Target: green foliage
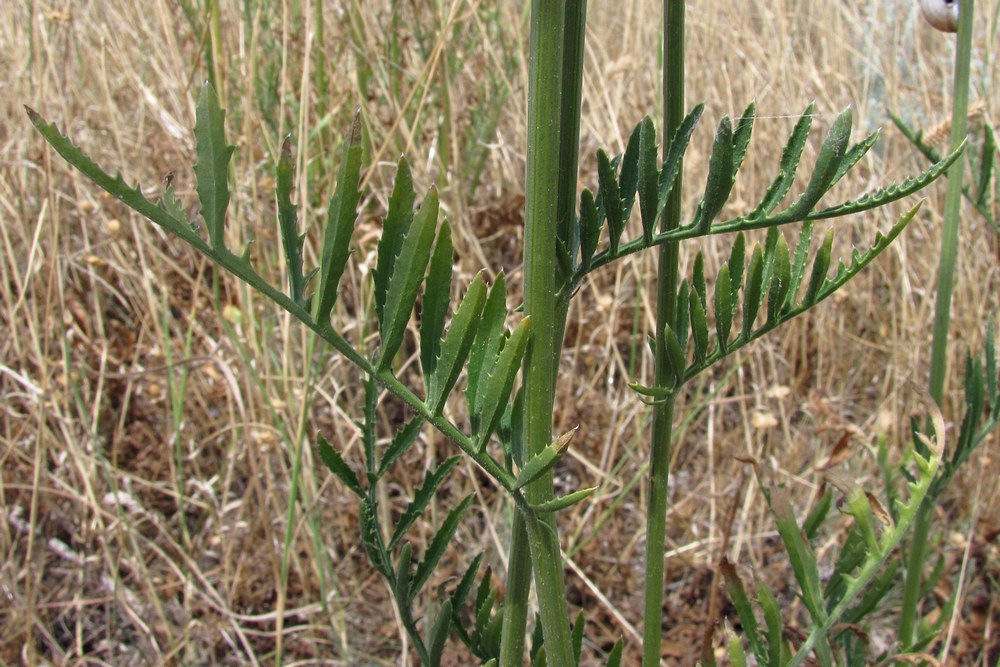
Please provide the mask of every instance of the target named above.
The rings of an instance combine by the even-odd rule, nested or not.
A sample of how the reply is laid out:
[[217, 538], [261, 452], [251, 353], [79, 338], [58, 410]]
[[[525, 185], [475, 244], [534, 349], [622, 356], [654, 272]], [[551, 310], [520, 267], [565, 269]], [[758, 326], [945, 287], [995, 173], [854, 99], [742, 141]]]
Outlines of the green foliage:
[[[454, 304], [453, 237], [432, 186], [419, 204], [407, 161], [401, 158], [377, 246], [371, 286], [377, 346], [353, 343], [336, 330], [335, 310], [349, 262], [361, 198], [364, 138], [358, 116], [345, 139], [334, 191], [328, 202], [317, 266], [307, 269], [297, 207], [292, 203], [296, 171], [288, 136], [275, 163], [277, 219], [287, 274], [287, 292], [265, 281], [252, 266], [249, 244], [236, 254], [226, 246], [225, 221], [230, 198], [229, 165], [235, 148], [226, 142], [225, 114], [211, 85], [206, 85], [199, 98], [195, 128], [197, 191], [206, 232], [188, 222], [183, 205], [169, 184], [156, 204], [118, 175], [110, 176], [32, 109], [27, 112], [36, 129], [70, 164], [123, 203], [181, 239], [286, 310], [358, 368], [363, 378], [364, 408], [359, 422], [365, 460], [363, 476], [320, 434], [316, 434], [318, 459], [360, 500], [360, 545], [391, 591], [402, 623], [423, 665], [440, 665], [448, 639], [455, 636], [485, 665], [500, 661], [505, 610], [481, 555], [474, 559], [452, 590], [426, 590], [473, 499], [462, 497], [449, 508], [421, 554], [408, 537], [462, 458], [453, 455], [426, 473], [405, 510], [383, 527], [380, 489], [395, 465], [430, 423], [504, 490], [528, 529], [536, 568], [551, 579], [561, 571], [558, 537], [550, 515], [586, 500], [596, 489], [583, 487], [559, 497], [524, 495], [528, 486], [547, 477], [566, 453], [573, 431], [525, 454], [526, 413], [536, 407], [516, 385], [528, 349], [543, 336], [561, 341], [559, 313], [533, 313], [508, 328], [507, 280], [501, 272], [490, 288], [479, 272]], [[877, 134], [850, 145], [851, 114], [844, 110], [832, 123], [802, 192], [781, 209], [795, 182], [814, 114], [810, 105], [791, 133], [770, 186], [751, 212], [722, 220], [750, 144], [757, 108], [751, 103], [736, 122], [722, 118], [710, 153], [704, 190], [691, 221], [661, 229], [668, 202], [681, 180], [683, 159], [705, 106], [697, 105], [674, 131], [661, 164], [653, 121], [644, 117], [631, 134], [623, 156], [597, 151], [597, 194], [583, 188], [578, 213], [558, 210], [559, 236], [547, 251], [559, 261], [558, 283], [546, 286], [562, 309], [588, 273], [638, 251], [713, 234], [734, 233], [729, 257], [714, 276], [706, 277], [704, 257], [696, 257], [691, 277], [679, 285], [673, 319], [662, 327], [668, 377], [660, 386], [631, 386], [660, 406], [697, 374], [828, 298], [882, 253], [918, 211], [919, 204], [832, 271], [833, 230], [812, 250], [813, 221], [868, 211], [911, 194], [941, 175], [958, 157], [958, 150], [910, 180], [827, 208], [817, 208], [824, 195], [871, 149]], [[998, 420], [996, 362], [991, 331], [985, 359], [967, 362], [966, 400], [971, 408], [950, 458], [942, 460], [940, 427], [914, 444], [905, 500], [892, 504], [893, 523], [885, 523], [861, 490], [849, 488], [843, 508], [855, 521], [827, 583], [822, 582], [813, 542], [832, 505], [829, 492], [801, 526], [779, 488], [767, 496], [813, 628], [797, 649], [785, 642], [777, 598], [761, 581], [754, 587], [762, 624], [734, 566], [723, 564], [723, 574], [752, 651], [760, 664], [798, 665], [814, 652], [821, 664], [830, 664], [835, 650], [856, 650], [836, 623], [859, 623], [884, 600], [895, 578], [895, 562], [884, 569], [923, 499], [938, 494]], [[563, 600], [546, 589], [530, 655], [532, 665], [566, 665], [580, 662], [584, 636], [584, 616], [570, 624]], [[378, 403], [383, 389], [406, 405], [412, 414], [380, 455], [376, 446]], [[395, 359], [404, 347], [417, 303], [422, 396], [395, 376]], [[444, 415], [464, 372], [468, 433]], [[793, 254], [778, 227], [794, 223], [803, 225]], [[994, 176], [991, 151], [979, 168], [980, 194]], [[742, 643], [734, 635], [728, 645], [734, 664], [746, 664]], [[767, 239], [747, 250], [746, 231], [767, 228]], [[623, 662], [620, 641], [606, 658], [610, 667]], [[638, 207], [640, 234], [631, 237], [631, 216]], [[532, 361], [554, 369], [559, 345], [551, 358]], [[540, 627], [559, 640], [546, 648]], [[499, 456], [489, 446], [496, 434], [502, 444]], [[571, 72], [570, 54], [555, 69]], [[561, 19], [580, 9], [568, 2]], [[563, 159], [576, 152], [555, 151]]]

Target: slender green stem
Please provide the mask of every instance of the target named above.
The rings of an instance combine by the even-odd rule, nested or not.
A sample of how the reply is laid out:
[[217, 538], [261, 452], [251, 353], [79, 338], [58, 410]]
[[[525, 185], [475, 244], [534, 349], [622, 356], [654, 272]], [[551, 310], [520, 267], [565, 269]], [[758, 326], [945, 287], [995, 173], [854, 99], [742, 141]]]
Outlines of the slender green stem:
[[[929, 391], [934, 401], [940, 406], [943, 400], [947, 365], [947, 357], [954, 270], [958, 252], [958, 231], [962, 194], [964, 160], [958, 159], [949, 169], [945, 204], [943, 237], [939, 264]], [[912, 644], [915, 639], [923, 566], [926, 554], [933, 508], [933, 497], [926, 497], [921, 505], [914, 523], [913, 536], [908, 554], [900, 622], [899, 639], [904, 649]], [[953, 151], [966, 139], [972, 29], [974, 16], [974, 0], [961, 0], [953, 94], [951, 145]]]
[[[939, 263], [929, 392], [939, 406], [942, 402], [947, 366], [947, 352], [954, 270], [958, 252], [958, 232], [962, 193], [962, 179], [965, 160], [955, 160], [949, 170], [945, 204], [943, 237]], [[953, 151], [966, 139], [972, 29], [974, 9], [974, 0], [961, 0], [953, 95], [951, 145]]]
[[[674, 400], [672, 396], [654, 407], [652, 432], [651, 461], [646, 537], [646, 563], [644, 587], [643, 667], [653, 667], [660, 664], [660, 643], [662, 619], [665, 528]], [[663, 61], [664, 157], [669, 147], [667, 138], [673, 136], [684, 117], [684, 0], [664, 0], [664, 28]], [[659, 249], [655, 378], [658, 387], [672, 383], [664, 334], [665, 327], [675, 321], [679, 250], [678, 243], [666, 243]], [[667, 204], [662, 223], [663, 232], [679, 227], [681, 214], [682, 174], [680, 170]]]

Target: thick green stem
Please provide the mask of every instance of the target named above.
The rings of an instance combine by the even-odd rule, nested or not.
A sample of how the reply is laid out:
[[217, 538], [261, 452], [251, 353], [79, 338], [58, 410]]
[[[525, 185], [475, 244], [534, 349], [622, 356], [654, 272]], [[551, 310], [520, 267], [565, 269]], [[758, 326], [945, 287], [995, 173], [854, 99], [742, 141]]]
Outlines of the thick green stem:
[[[674, 401], [672, 397], [654, 407], [652, 433], [650, 481], [646, 536], [646, 564], [644, 588], [643, 667], [652, 667], [660, 664], [660, 645], [663, 605], [665, 529]], [[664, 111], [663, 150], [666, 156], [670, 141], [684, 117], [684, 0], [664, 0], [664, 36], [663, 107]], [[656, 386], [666, 386], [673, 382], [668, 362], [664, 332], [666, 326], [676, 321], [676, 301], [679, 249], [677, 243], [667, 243], [659, 249], [655, 381]], [[682, 197], [681, 171], [678, 175], [665, 210], [662, 226], [663, 232], [677, 228], [680, 223]]]
[[[533, 0], [531, 20], [524, 265], [524, 311], [532, 317], [532, 334], [525, 357], [523, 374], [525, 411], [523, 423], [524, 459], [529, 459], [552, 441], [551, 426], [558, 366], [568, 303], [560, 295], [560, 287], [569, 277], [559, 270], [557, 255], [561, 241], [566, 248], [575, 193], [585, 7], [585, 0]], [[575, 664], [564, 587], [563, 567], [555, 521], [521, 508], [515, 521], [508, 572], [508, 596], [501, 648], [501, 665], [522, 665], [527, 610], [525, 541], [530, 554], [548, 664], [561, 667]], [[551, 475], [546, 475], [527, 487], [526, 496], [529, 503], [545, 502], [553, 496]]]
[[[962, 194], [964, 159], [959, 159], [949, 168], [944, 217], [944, 226], [939, 264], [929, 390], [933, 400], [942, 406], [947, 368], [947, 358], [954, 270], [958, 252], [958, 233]], [[908, 555], [899, 633], [899, 640], [904, 648], [909, 647], [915, 639], [923, 566], [926, 555], [934, 498], [929, 494], [921, 504], [914, 523], [913, 536]], [[974, 0], [961, 0], [957, 42], [952, 114], [951, 149], [956, 150], [966, 138], [972, 31], [974, 19]]]

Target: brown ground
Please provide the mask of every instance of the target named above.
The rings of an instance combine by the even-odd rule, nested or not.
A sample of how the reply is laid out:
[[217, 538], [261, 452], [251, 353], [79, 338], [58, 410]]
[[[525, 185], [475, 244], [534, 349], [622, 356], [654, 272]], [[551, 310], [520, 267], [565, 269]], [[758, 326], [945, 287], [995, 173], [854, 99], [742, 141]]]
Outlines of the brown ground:
[[[314, 461], [309, 445], [318, 429], [358, 465], [358, 377], [351, 367], [309, 342], [303, 328], [90, 185], [45, 147], [20, 108], [27, 103], [63, 128], [99, 162], [156, 194], [169, 171], [182, 200], [194, 207], [192, 123], [198, 85], [206, 76], [202, 3], [52, 2], [0, 6], [0, 212], [0, 327], [0, 664], [254, 664], [272, 662], [279, 646], [286, 664], [402, 664], [401, 635], [385, 586], [363, 557], [354, 498]], [[370, 266], [397, 154], [408, 153], [420, 189], [437, 182], [456, 237], [463, 282], [484, 266], [508, 271], [516, 304], [523, 219], [525, 24], [514, 3], [448, 2], [440, 17], [424, 3], [325, 3], [322, 36], [317, 31], [314, 1], [224, 3], [216, 62], [237, 150], [230, 240], [256, 237], [259, 273], [283, 282], [275, 237], [272, 162], [281, 134], [293, 130], [299, 162], [310, 170], [297, 195], [309, 232], [307, 264], [313, 261], [335, 148], [359, 106], [369, 129], [367, 198], [339, 316], [344, 335], [355, 341], [370, 299], [362, 263]], [[714, 369], [683, 398], [668, 528], [668, 608], [663, 649], [666, 664], [689, 664], [703, 632], [724, 534], [729, 559], [769, 580], [794, 615], [790, 574], [756, 484], [735, 456], [752, 456], [770, 464], [774, 483], [787, 483], [802, 513], [816, 497], [820, 464], [846, 433], [852, 452], [842, 470], [881, 495], [873, 442], [883, 432], [899, 452], [926, 379], [944, 187], [938, 183], [901, 240], [839, 296]], [[885, 125], [882, 140], [837, 193], [853, 195], [917, 171], [923, 163], [886, 118], [890, 110], [928, 131], [947, 117], [952, 38], [930, 31], [911, 2], [710, 1], [690, 4], [688, 100], [708, 103], [686, 165], [693, 208], [703, 180], [714, 124], [755, 97], [761, 117], [729, 213], [752, 207], [772, 177], [793, 117], [815, 98], [822, 129], [843, 106], [854, 104], [856, 135]], [[592, 502], [562, 516], [570, 603], [587, 610], [588, 661], [622, 635], [633, 665], [641, 616], [647, 409], [625, 384], [651, 379], [651, 360], [642, 343], [652, 321], [654, 263], [648, 255], [601, 271], [585, 284], [570, 315], [555, 429], [581, 428], [557, 480], [562, 490], [601, 484]], [[994, 433], [939, 505], [932, 553], [946, 562], [939, 600], [961, 585], [948, 646], [951, 664], [998, 664], [1000, 464]], [[596, 188], [594, 149], [600, 144], [618, 153], [641, 114], [657, 115], [656, 2], [591, 2], [584, 103], [582, 182]], [[956, 287], [951, 369], [983, 338], [986, 314], [1000, 307], [1000, 236], [967, 209]], [[502, 573], [510, 516], [487, 478], [463, 463], [441, 492], [439, 513], [473, 490], [477, 499], [445, 562], [466, 562], [479, 550]], [[981, 0], [973, 70], [974, 131], [997, 120], [997, 0]], [[400, 509], [420, 482], [418, 470], [456, 451], [439, 436], [428, 434], [397, 468], [386, 502]], [[837, 254], [868, 240], [904, 210], [903, 206], [838, 222]], [[724, 238], [702, 244], [710, 276], [727, 253]], [[288, 512], [296, 450], [304, 445], [299, 504]], [[895, 608], [891, 604], [873, 626], [874, 644], [891, 638]], [[945, 417], [959, 419], [960, 374], [951, 375]], [[390, 400], [384, 410], [386, 425], [402, 417]], [[405, 7], [398, 25], [390, 20], [389, 5]], [[417, 549], [432, 533], [424, 525], [417, 532]], [[685, 272], [696, 251], [686, 246]], [[179, 6], [193, 5], [193, 23]]]

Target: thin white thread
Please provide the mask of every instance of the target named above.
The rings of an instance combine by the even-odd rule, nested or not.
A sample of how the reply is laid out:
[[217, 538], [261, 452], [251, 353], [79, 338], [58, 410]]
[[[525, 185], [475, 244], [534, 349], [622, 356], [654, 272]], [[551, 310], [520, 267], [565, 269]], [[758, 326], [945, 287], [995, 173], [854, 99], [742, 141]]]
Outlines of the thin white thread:
[[785, 115], [751, 116], [752, 117], [737, 116], [733, 120], [740, 121], [750, 118], [755, 120], [774, 119], [794, 119], [810, 117], [811, 118], [820, 118], [825, 116], [827, 114], [819, 113], [814, 113], [810, 114], [799, 114]]

